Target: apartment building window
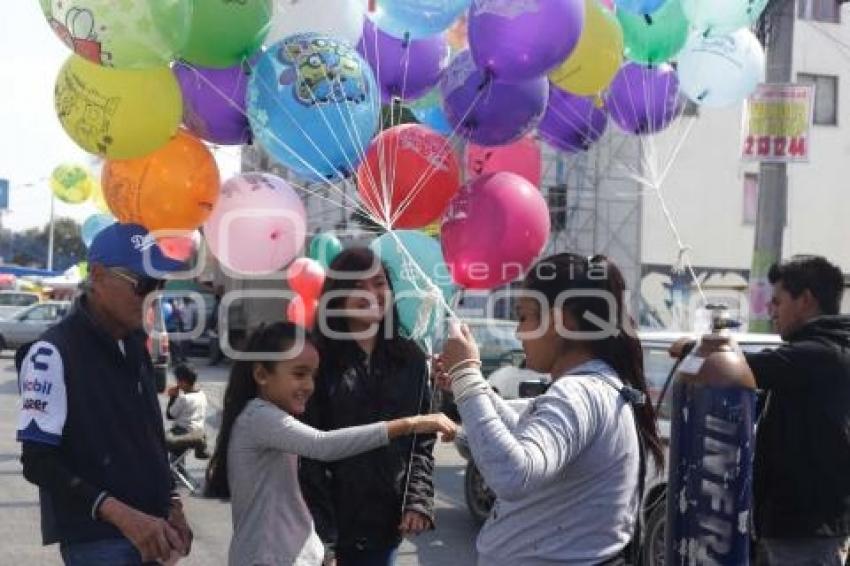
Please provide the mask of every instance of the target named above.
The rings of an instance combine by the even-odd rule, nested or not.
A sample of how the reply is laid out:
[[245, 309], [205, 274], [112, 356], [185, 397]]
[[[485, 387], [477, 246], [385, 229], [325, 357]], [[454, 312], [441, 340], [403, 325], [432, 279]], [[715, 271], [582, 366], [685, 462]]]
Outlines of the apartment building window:
[[798, 17], [801, 19], [832, 23], [840, 23], [840, 7], [841, 3], [837, 0], [799, 0], [798, 5]]
[[835, 76], [800, 73], [798, 76], [798, 82], [805, 84], [815, 84], [814, 125], [837, 125], [838, 109], [837, 110], [838, 98], [838, 78]]

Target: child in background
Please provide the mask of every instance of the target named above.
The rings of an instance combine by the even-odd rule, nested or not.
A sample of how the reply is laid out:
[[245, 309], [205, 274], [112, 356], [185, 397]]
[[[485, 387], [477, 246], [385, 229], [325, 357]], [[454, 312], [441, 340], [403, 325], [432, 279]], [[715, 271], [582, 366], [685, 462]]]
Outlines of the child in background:
[[186, 364], [175, 367], [174, 372], [177, 384], [168, 390], [169, 400], [166, 412], [167, 418], [175, 423], [166, 434], [166, 443], [172, 453], [180, 453], [187, 447], [195, 446], [195, 454], [197, 458], [202, 459], [210, 458], [206, 448], [206, 435], [204, 426], [206, 418], [207, 402], [206, 394], [197, 385], [197, 373]]

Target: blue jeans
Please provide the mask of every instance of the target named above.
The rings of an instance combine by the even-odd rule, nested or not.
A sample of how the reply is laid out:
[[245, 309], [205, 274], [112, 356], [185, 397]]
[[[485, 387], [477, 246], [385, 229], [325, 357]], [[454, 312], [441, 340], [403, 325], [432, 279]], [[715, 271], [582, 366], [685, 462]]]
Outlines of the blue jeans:
[[373, 550], [341, 549], [336, 549], [336, 554], [337, 566], [394, 566], [398, 547], [392, 547], [387, 549]]
[[128, 539], [122, 538], [116, 538], [83, 543], [61, 544], [60, 551], [65, 566], [140, 566], [144, 564], [138, 551]]

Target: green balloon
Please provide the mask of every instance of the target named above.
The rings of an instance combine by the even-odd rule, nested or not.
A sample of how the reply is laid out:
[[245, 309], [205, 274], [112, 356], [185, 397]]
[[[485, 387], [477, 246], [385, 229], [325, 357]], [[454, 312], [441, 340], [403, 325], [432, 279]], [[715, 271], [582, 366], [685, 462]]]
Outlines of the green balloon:
[[651, 65], [659, 64], [669, 61], [679, 53], [686, 43], [689, 32], [689, 22], [684, 13], [680, 0], [668, 0], [658, 10], [649, 15], [643, 15], [633, 14], [624, 10], [617, 10], [617, 17], [623, 29], [625, 44], [625, 54], [628, 59], [639, 63]]
[[343, 250], [343, 246], [337, 237], [328, 233], [320, 233], [312, 238], [309, 249], [308, 254], [310, 258], [319, 262], [325, 269], [329, 268], [330, 264]]
[[189, 41], [182, 54], [182, 58], [192, 64], [203, 67], [224, 68], [236, 65], [248, 58], [260, 48], [270, 28], [273, 14], [273, 0], [241, 0], [237, 2], [230, 0], [203, 0], [196, 2]]

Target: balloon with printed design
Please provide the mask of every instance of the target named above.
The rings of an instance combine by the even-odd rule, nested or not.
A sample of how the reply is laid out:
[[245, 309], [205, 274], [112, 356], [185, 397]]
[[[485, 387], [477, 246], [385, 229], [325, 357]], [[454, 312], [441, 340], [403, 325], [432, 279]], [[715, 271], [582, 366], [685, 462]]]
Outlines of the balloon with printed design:
[[210, 215], [218, 200], [220, 180], [216, 161], [203, 142], [186, 132], [181, 130], [168, 144], [144, 157], [130, 160], [109, 160], [104, 164], [102, 178], [104, 193], [112, 213], [123, 223], [133, 223], [142, 225], [150, 231], [191, 231], [201, 226]]
[[40, 0], [40, 5], [49, 25], [58, 37], [75, 53], [93, 63], [109, 67], [132, 69], [162, 67], [173, 61], [185, 46], [189, 38], [194, 4], [192, 0], [148, 0], [144, 2], [107, 0]]
[[577, 153], [586, 151], [603, 136], [607, 128], [608, 118], [603, 109], [599, 107], [595, 99], [575, 95], [552, 87], [546, 113], [538, 128], [539, 135], [549, 145], [567, 153]]
[[368, 7], [369, 0], [288, 0], [275, 2], [272, 26], [265, 43], [270, 46], [292, 35], [303, 33], [316, 33], [328, 36], [355, 46], [361, 36]]
[[770, 0], [682, 0], [683, 12], [696, 30], [711, 33], [727, 33], [752, 26], [756, 23]]
[[127, 70], [109, 69], [89, 62], [77, 55], [72, 55], [61, 68], [56, 83], [54, 94], [55, 107], [60, 123], [72, 140], [87, 152], [114, 159], [129, 159], [143, 156], [166, 144], [179, 128], [182, 112], [182, 97], [175, 77], [168, 67], [140, 70]]
[[447, 139], [426, 127], [416, 124], [403, 124], [381, 132], [371, 144], [357, 174], [358, 188], [363, 205], [370, 215], [384, 226], [398, 228], [417, 228], [425, 226], [438, 219], [460, 186], [460, 170], [451, 145]]
[[666, 62], [674, 58], [684, 46], [687, 40], [690, 27], [682, 9], [681, 0], [668, 0], [657, 10], [650, 14], [636, 14], [623, 10], [616, 12], [623, 31], [625, 44], [625, 55], [627, 59], [651, 66]]
[[80, 204], [88, 200], [96, 188], [97, 182], [88, 170], [78, 165], [63, 164], [58, 166], [53, 170], [49, 182], [50, 187], [54, 195], [60, 200], [68, 204]]
[[402, 38], [418, 39], [435, 35], [448, 29], [467, 9], [470, 5], [470, 0], [377, 0], [375, 19], [380, 28], [397, 37]]
[[180, 57], [196, 66], [219, 68], [228, 68], [246, 61], [262, 47], [264, 40], [270, 29], [273, 11], [273, 0], [204, 0], [195, 2], [190, 37]]
[[473, 0], [469, 13], [468, 26], [470, 50], [477, 66], [491, 74], [499, 81], [518, 82], [537, 78], [558, 66], [572, 53], [578, 43], [585, 21], [585, 0]]
[[362, 149], [368, 145], [378, 128], [380, 109], [380, 93], [369, 65], [353, 48], [333, 38], [316, 34], [300, 34], [286, 39], [270, 47], [260, 58], [253, 71], [248, 90], [248, 115], [255, 138], [273, 158], [307, 181], [334, 180], [348, 177], [356, 171]]
[[605, 105], [609, 115], [622, 130], [633, 135], [643, 135], [656, 133], [665, 129], [681, 114], [683, 103], [679, 87], [679, 82], [676, 72], [670, 65], [664, 64], [654, 67], [645, 67], [636, 63], [628, 63], [622, 67], [605, 97]]
[[223, 266], [232, 272], [245, 275], [263, 275], [277, 272], [299, 256], [304, 246], [306, 235], [306, 212], [302, 202], [293, 188], [284, 180], [268, 173], [244, 173], [229, 180], [222, 187], [218, 204], [204, 225], [204, 233], [210, 250]]
[[475, 144], [468, 144], [466, 148], [466, 164], [467, 178], [474, 178], [481, 175], [499, 172], [511, 172], [523, 177], [535, 186], [540, 186], [542, 170], [541, 161], [541, 148], [533, 136], [527, 136], [510, 145], [491, 147], [479, 146]]
[[251, 143], [251, 132], [246, 111], [247, 86], [250, 72], [247, 63], [224, 69], [198, 67], [184, 62], [179, 62], [174, 65], [173, 69], [181, 88], [184, 102], [183, 122], [185, 127], [195, 135], [211, 143], [222, 145], [238, 145]]

